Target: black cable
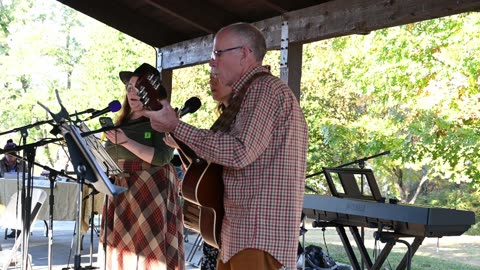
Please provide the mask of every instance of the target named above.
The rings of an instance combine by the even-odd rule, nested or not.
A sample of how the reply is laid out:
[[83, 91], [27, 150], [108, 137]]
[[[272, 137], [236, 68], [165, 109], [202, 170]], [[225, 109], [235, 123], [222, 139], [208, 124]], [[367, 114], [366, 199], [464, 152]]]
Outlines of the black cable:
[[407, 241], [399, 239], [396, 241], [404, 244], [407, 246], [407, 270], [410, 270], [411, 268], [411, 255], [412, 253], [410, 244]]
[[326, 237], [325, 234], [326, 228], [324, 227], [322, 228], [323, 234], [324, 245], [327, 252], [327, 255], [330, 256], [328, 248], [326, 241]]

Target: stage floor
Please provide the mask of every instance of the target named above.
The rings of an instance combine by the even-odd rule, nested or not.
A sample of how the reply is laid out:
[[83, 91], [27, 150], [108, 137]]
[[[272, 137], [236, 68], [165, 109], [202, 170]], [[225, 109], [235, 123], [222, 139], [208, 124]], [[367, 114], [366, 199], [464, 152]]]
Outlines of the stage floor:
[[[75, 221], [54, 221], [53, 230], [53, 245], [52, 247], [53, 261], [51, 270], [60, 270], [67, 267], [74, 268], [74, 259], [77, 252], [76, 237], [74, 234], [75, 228]], [[44, 233], [45, 227], [44, 222], [40, 220], [34, 224], [29, 243], [29, 253], [31, 254], [33, 262], [32, 265], [33, 270], [49, 269], [48, 258], [48, 239]], [[91, 239], [91, 235], [90, 231], [84, 236], [83, 243], [83, 250], [81, 250], [81, 265], [82, 269], [87, 269], [91, 265], [97, 267], [97, 258], [98, 242], [99, 238], [94, 231], [93, 244], [90, 243]], [[15, 241], [11, 238], [4, 239], [5, 228], [0, 228], [0, 243], [3, 250], [11, 249]], [[189, 254], [195, 241], [197, 235], [193, 234], [188, 234], [188, 242], [184, 243], [186, 257]], [[202, 252], [198, 250], [192, 260], [196, 264], [198, 263]], [[186, 269], [199, 269], [198, 267], [187, 262]], [[21, 264], [16, 268], [12, 267], [8, 269], [21, 269]], [[92, 257], [90, 250], [92, 246]]]

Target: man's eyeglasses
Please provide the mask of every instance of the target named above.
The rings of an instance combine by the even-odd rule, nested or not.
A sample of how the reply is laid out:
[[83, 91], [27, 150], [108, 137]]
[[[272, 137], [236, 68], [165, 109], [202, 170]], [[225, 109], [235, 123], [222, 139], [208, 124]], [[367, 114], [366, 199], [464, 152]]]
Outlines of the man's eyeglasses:
[[213, 50], [212, 53], [211, 58], [214, 60], [220, 56], [224, 53], [228, 51], [239, 49], [245, 47], [243, 46], [236, 46], [238, 47], [234, 47], [221, 50]]

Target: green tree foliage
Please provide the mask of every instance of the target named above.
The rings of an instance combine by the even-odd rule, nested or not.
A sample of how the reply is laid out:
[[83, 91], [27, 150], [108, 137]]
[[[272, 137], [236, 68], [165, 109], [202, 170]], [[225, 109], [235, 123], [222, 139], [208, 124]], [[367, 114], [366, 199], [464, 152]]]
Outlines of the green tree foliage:
[[[52, 118], [37, 102], [44, 104], [55, 113], [61, 111], [55, 94], [57, 90], [65, 107], [71, 113], [89, 108], [103, 109], [110, 101], [117, 99], [123, 102], [124, 87], [118, 77], [118, 72], [122, 70], [132, 70], [142, 62], [155, 63], [154, 49], [126, 35], [120, 33], [55, 1], [21, 1], [21, 5], [11, 6], [9, 15], [2, 9], [1, 17], [8, 15], [11, 19], [6, 27], [9, 37], [4, 39], [0, 38], [0, 44], [4, 44], [9, 52], [0, 54], [0, 64], [5, 71], [0, 74], [5, 97], [2, 101], [2, 111], [0, 119], [0, 130], [7, 131], [13, 128], [31, 124]], [[63, 167], [68, 163], [64, 150], [52, 143], [38, 149], [37, 156], [39, 162], [52, 166], [56, 165]], [[29, 130], [28, 144], [54, 135], [49, 133], [52, 127], [48, 125]], [[20, 133], [16, 132], [4, 137], [5, 142], [9, 137], [20, 142]], [[91, 120], [88, 124], [92, 129], [100, 127], [96, 120]]]
[[[3, 131], [16, 126], [20, 126], [29, 123], [35, 118], [31, 112], [35, 112], [36, 102], [33, 94], [39, 94], [33, 92], [34, 87], [33, 78], [36, 71], [35, 68], [28, 64], [29, 59], [34, 61], [38, 59], [40, 54], [38, 47], [25, 45], [32, 41], [32, 37], [37, 34], [38, 26], [34, 24], [35, 17], [27, 13], [32, 7], [32, 3], [28, 1], [2, 1], [0, 4], [0, 14], [2, 31], [0, 33], [0, 66], [2, 70], [0, 74], [1, 87], [3, 94], [0, 127]], [[37, 130], [30, 130], [30, 136], [39, 138], [40, 132]], [[18, 141], [19, 137], [17, 134], [14, 138]]]
[[[382, 183], [389, 186], [391, 195], [399, 197], [403, 202], [414, 202], [418, 195], [423, 192], [425, 183], [431, 181], [447, 181], [471, 183], [465, 192], [474, 192], [478, 199], [479, 177], [479, 96], [479, 76], [480, 66], [478, 61], [480, 38], [478, 31], [480, 17], [476, 14], [466, 14], [387, 29], [380, 30], [365, 36], [351, 36], [305, 45], [301, 103], [310, 124], [309, 172], [319, 171], [321, 166], [336, 166], [356, 158], [375, 154], [388, 149], [393, 152], [388, 156], [369, 161], [369, 165], [374, 168]], [[310, 185], [325, 186], [312, 179]], [[459, 204], [452, 200], [448, 205], [456, 208]]]

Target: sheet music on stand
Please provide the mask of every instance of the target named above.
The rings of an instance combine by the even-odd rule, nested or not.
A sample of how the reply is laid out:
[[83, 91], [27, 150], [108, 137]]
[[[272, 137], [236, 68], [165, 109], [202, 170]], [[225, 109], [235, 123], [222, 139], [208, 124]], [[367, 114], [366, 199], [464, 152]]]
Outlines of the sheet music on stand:
[[[89, 183], [98, 191], [110, 196], [115, 196], [127, 190], [127, 188], [115, 185], [112, 182], [107, 175], [107, 171], [110, 175], [111, 168], [106, 168], [109, 166], [108, 162], [102, 159], [98, 160], [101, 156], [96, 149], [92, 149], [87, 145], [87, 139], [83, 138], [80, 130], [76, 125], [65, 123], [61, 125], [62, 133], [67, 144], [68, 150], [69, 151], [72, 163], [79, 179], [83, 179]], [[92, 153], [97, 152], [97, 156]], [[103, 146], [97, 149], [103, 149]], [[90, 138], [88, 141], [93, 142]], [[109, 170], [104, 170], [105, 168]]]
[[[42, 107], [51, 115], [53, 119], [59, 126], [60, 132], [65, 139], [74, 169], [77, 174], [78, 178], [88, 181], [98, 191], [110, 196], [115, 196], [127, 190], [127, 188], [114, 185], [106, 174], [113, 174], [121, 171], [106, 152], [101, 144], [91, 137], [86, 139], [81, 136], [81, 131], [72, 120], [68, 112], [62, 103], [58, 90], [55, 90], [57, 101], [61, 108], [60, 112], [55, 114], [47, 107], [38, 101], [37, 103]], [[82, 123], [83, 127], [87, 129], [86, 125]], [[92, 150], [89, 146], [93, 146]]]
[[[110, 175], [119, 175], [123, 172], [115, 161], [111, 157], [106, 151], [105, 148], [99, 139], [93, 134], [82, 137], [85, 139], [87, 145], [90, 149], [92, 153], [95, 157], [102, 169]], [[80, 130], [84, 133], [91, 132], [87, 125], [82, 121], [80, 125]]]

